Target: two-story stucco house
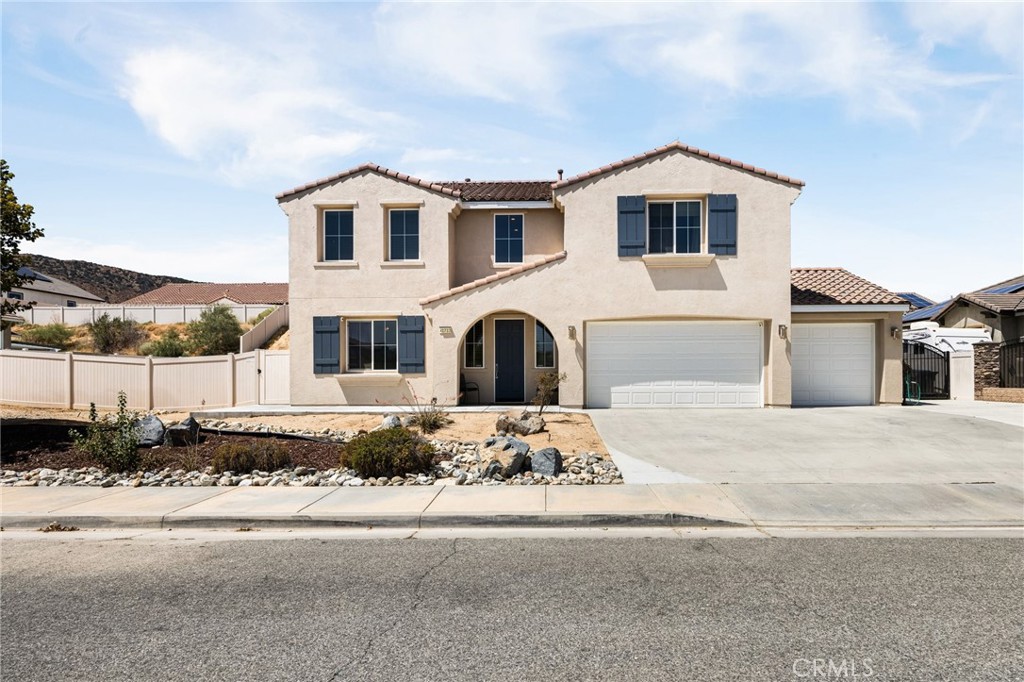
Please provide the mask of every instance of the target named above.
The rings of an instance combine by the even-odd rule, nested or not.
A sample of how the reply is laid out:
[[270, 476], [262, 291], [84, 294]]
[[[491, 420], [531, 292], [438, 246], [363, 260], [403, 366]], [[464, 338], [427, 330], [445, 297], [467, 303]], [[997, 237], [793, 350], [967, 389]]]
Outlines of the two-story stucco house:
[[290, 222], [291, 402], [297, 405], [374, 405], [437, 398], [439, 402], [525, 403], [534, 397], [538, 375], [551, 371], [565, 373], [558, 402], [571, 407], [743, 407], [900, 402], [902, 395], [898, 322], [907, 305], [889, 292], [841, 270], [790, 269], [790, 211], [803, 186], [801, 181], [675, 143], [562, 180], [518, 182], [431, 182], [368, 164], [286, 191], [277, 197]]

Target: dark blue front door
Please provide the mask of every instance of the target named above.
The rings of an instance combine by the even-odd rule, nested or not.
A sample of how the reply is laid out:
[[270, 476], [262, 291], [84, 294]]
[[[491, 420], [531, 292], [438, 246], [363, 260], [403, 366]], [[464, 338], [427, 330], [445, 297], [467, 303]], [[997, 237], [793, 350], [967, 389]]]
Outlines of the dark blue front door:
[[524, 320], [502, 320], [495, 320], [495, 402], [524, 402]]

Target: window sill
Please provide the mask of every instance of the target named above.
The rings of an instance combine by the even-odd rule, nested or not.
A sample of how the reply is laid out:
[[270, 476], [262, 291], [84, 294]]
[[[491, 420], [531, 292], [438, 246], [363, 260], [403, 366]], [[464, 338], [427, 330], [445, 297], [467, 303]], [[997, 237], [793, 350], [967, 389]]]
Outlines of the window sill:
[[381, 268], [425, 268], [425, 262], [421, 260], [398, 260], [396, 261], [382, 261], [380, 265]]
[[491, 259], [492, 267], [499, 270], [506, 269], [510, 269], [522, 265], [524, 261], [514, 262], [500, 262], [496, 261], [492, 254]]
[[360, 386], [390, 386], [400, 384], [404, 376], [396, 372], [353, 372], [336, 375], [334, 375], [338, 382], [343, 385]]
[[358, 261], [319, 261], [314, 264], [314, 269], [358, 269], [359, 265]]
[[709, 266], [715, 259], [715, 254], [644, 254], [642, 259], [648, 268], [672, 268], [705, 267]]

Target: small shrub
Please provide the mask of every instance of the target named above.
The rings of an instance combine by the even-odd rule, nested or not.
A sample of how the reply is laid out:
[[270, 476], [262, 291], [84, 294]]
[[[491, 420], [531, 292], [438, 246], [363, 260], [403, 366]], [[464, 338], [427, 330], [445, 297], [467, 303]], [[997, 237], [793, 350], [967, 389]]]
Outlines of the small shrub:
[[532, 402], [532, 404], [539, 406], [538, 416], [542, 414], [545, 407], [557, 401], [559, 384], [567, 378], [566, 373], [548, 372], [544, 372], [538, 379], [538, 384], [537, 393]]
[[449, 413], [437, 405], [437, 398], [432, 398], [429, 403], [421, 403], [419, 402], [411, 403], [413, 410], [413, 414], [410, 419], [410, 423], [420, 429], [423, 433], [430, 434], [454, 422], [449, 416]]
[[249, 320], [249, 324], [254, 327], [273, 312], [276, 308], [267, 308], [256, 316]]
[[216, 355], [237, 352], [239, 347], [239, 339], [243, 332], [241, 325], [229, 307], [225, 305], [215, 305], [205, 309], [201, 314], [200, 318], [188, 324], [189, 344], [193, 353], [197, 355]]
[[45, 325], [23, 328], [19, 331], [21, 338], [26, 342], [56, 347], [66, 351], [70, 347], [74, 332], [70, 327], [60, 323], [53, 323]]
[[144, 344], [140, 347], [140, 354], [158, 357], [181, 357], [185, 355], [187, 351], [187, 345], [176, 329], [170, 329], [165, 335], [158, 339]]
[[102, 467], [118, 472], [136, 471], [139, 461], [138, 448], [139, 432], [135, 422], [138, 417], [137, 413], [126, 410], [127, 401], [125, 393], [122, 391], [118, 393], [118, 412], [101, 420], [98, 416], [95, 403], [90, 404], [89, 422], [84, 433], [77, 430], [70, 431], [75, 448], [88, 455]]
[[290, 466], [291, 460], [287, 450], [279, 444], [265, 441], [248, 444], [225, 444], [218, 447], [213, 454], [212, 465], [214, 472], [220, 474], [229, 471], [236, 473], [250, 473], [256, 470], [270, 472]]
[[435, 451], [431, 445], [405, 428], [397, 427], [358, 435], [343, 447], [341, 458], [341, 465], [355, 470], [361, 477], [382, 477], [403, 476], [410, 473], [427, 473], [430, 469]]
[[94, 322], [86, 325], [93, 340], [93, 346], [97, 352], [106, 354], [115, 353], [137, 347], [145, 337], [145, 332], [138, 323], [133, 320], [125, 320], [117, 317], [111, 318], [109, 314], [105, 313]]

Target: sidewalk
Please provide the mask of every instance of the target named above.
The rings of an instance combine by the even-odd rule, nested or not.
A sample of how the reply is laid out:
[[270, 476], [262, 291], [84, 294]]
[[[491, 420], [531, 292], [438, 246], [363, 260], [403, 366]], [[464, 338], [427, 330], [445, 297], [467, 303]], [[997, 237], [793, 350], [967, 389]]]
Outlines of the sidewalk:
[[109, 488], [75, 487], [0, 489], [0, 526], [8, 528], [40, 528], [53, 522], [83, 528], [192, 528], [235, 529], [242, 527], [383, 527], [421, 528], [530, 526], [534, 527], [687, 526], [860, 527], [1023, 527], [1024, 494], [1019, 486], [999, 485], [915, 484], [733, 484], [676, 483], [656, 485], [578, 486], [453, 486], [345, 488], [337, 487], [233, 487]]

